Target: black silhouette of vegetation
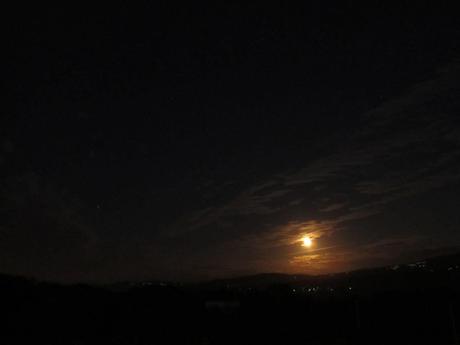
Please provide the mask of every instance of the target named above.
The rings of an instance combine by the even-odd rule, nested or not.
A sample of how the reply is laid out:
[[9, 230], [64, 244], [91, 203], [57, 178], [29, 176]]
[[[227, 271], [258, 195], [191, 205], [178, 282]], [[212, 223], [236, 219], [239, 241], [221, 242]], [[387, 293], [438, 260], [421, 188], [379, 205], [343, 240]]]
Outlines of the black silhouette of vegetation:
[[1, 344], [298, 344], [455, 344], [458, 340], [457, 328], [460, 308], [460, 254], [411, 264], [325, 276], [263, 275], [185, 285], [158, 282], [124, 283], [101, 287], [82, 285], [64, 286], [5, 275], [0, 276], [0, 301], [5, 319], [0, 336]]

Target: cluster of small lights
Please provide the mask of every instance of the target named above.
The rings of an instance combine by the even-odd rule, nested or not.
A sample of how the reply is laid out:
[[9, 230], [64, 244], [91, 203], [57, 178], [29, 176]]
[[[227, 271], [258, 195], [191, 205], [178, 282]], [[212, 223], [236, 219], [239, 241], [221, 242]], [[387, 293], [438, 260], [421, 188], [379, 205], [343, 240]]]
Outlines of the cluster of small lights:
[[314, 287], [304, 288], [304, 292], [307, 293], [312, 293], [316, 292], [320, 290], [320, 287], [316, 286], [318, 287]]
[[[395, 265], [391, 267], [390, 268], [395, 271], [398, 270], [406, 268], [413, 269], [421, 269], [426, 270], [430, 272], [434, 272], [436, 269], [431, 267], [427, 265], [425, 261], [419, 261], [421, 262], [412, 263], [404, 265]], [[460, 268], [459, 264], [454, 266], [448, 266], [447, 271], [457, 270]]]
[[[323, 289], [318, 286], [314, 287], [306, 287], [303, 289], [304, 293], [308, 294], [309, 293], [315, 293], [321, 290], [328, 291], [332, 293], [333, 292], [335, 292], [335, 289], [331, 287], [323, 288]], [[350, 286], [349, 285], [346, 289], [346, 290], [351, 291], [354, 289]], [[293, 292], [295, 292], [295, 289], [293, 289]]]

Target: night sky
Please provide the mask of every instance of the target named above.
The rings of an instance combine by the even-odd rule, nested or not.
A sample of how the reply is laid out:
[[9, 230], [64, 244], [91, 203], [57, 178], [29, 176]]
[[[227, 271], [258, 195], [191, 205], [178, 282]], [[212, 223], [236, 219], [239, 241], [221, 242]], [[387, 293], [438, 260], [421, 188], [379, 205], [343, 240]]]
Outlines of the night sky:
[[[174, 6], [171, 2], [149, 1], [136, 7], [84, 8], [27, 8], [6, 13], [3, 80], [7, 88], [0, 123], [0, 272], [63, 282], [101, 282], [148, 279], [198, 280], [266, 272], [321, 274], [403, 262], [460, 250], [460, 28], [456, 11], [419, 2], [399, 1], [397, 5], [375, 0], [362, 3], [354, 1], [325, 1], [272, 5], [266, 3], [237, 5], [217, 1], [215, 5]], [[307, 234], [313, 241], [311, 248], [302, 247], [301, 238]]]

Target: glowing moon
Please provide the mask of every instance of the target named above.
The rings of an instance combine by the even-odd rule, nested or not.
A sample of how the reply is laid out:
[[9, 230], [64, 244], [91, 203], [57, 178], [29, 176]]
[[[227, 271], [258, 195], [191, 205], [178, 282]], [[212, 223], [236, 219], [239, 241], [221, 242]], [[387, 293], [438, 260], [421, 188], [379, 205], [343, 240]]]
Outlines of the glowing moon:
[[311, 247], [312, 245], [312, 239], [310, 237], [306, 236], [302, 238], [302, 242], [304, 247]]

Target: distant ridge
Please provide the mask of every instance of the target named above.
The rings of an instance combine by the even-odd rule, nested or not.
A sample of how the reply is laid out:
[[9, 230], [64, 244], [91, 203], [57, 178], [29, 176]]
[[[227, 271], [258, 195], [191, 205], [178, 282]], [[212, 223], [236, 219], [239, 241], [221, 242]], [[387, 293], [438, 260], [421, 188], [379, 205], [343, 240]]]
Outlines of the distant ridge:
[[[211, 281], [201, 283], [200, 286], [211, 288], [226, 288], [230, 289], [247, 288], [264, 289], [274, 285], [304, 286], [315, 285], [323, 285], [339, 287], [351, 286], [353, 284], [358, 287], [367, 288], [376, 288], [379, 286], [383, 288], [402, 288], [405, 286], [412, 287], [417, 285], [422, 286], [430, 286], [446, 284], [450, 283], [450, 277], [454, 274], [460, 276], [460, 252], [456, 252], [458, 253], [439, 256], [435, 256], [411, 262], [372, 268], [366, 268], [345, 272], [330, 274], [317, 275], [295, 274], [271, 273], [263, 273], [232, 278], [211, 280]], [[438, 281], [433, 282], [434, 275]]]
[[[133, 288], [170, 287], [191, 287], [209, 289], [240, 289], [244, 288], [265, 289], [272, 286], [281, 285], [296, 287], [317, 285], [334, 287], [342, 287], [354, 285], [363, 288], [375, 288], [379, 286], [385, 288], [410, 286], [439, 286], [454, 283], [460, 283], [460, 251], [453, 254], [434, 256], [416, 261], [373, 268], [365, 268], [341, 273], [318, 275], [271, 273], [262, 273], [231, 278], [217, 279], [190, 284], [157, 280], [134, 282], [118, 282], [102, 286], [115, 291], [124, 291]], [[40, 281], [33, 278], [0, 273], [0, 289], [4, 288], [27, 287], [38, 285], [57, 285], [52, 282]], [[86, 284], [68, 284], [72, 286], [84, 285]]]

